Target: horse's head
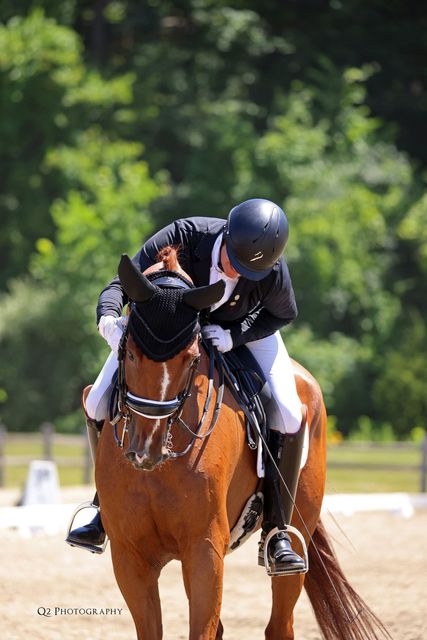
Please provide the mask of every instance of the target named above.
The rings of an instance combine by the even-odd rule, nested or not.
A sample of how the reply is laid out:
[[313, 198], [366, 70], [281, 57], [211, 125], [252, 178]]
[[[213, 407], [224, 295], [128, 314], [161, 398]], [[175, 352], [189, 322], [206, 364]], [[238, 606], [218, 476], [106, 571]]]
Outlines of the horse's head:
[[209, 307], [222, 297], [225, 285], [221, 281], [213, 285], [196, 288], [177, 263], [176, 252], [159, 254], [162, 261], [141, 274], [128, 257], [123, 254], [119, 267], [120, 281], [131, 302], [126, 332], [119, 355], [119, 406], [124, 415], [128, 430], [128, 445], [124, 453], [137, 469], [151, 470], [170, 456], [167, 446], [168, 430], [175, 416], [179, 414], [189, 393], [200, 356], [198, 336], [200, 332], [199, 311]]

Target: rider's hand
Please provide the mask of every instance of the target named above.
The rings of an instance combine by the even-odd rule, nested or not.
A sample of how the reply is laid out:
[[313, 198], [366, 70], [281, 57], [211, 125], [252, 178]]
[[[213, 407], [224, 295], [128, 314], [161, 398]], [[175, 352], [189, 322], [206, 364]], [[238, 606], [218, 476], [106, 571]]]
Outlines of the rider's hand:
[[98, 325], [98, 330], [102, 337], [106, 340], [113, 352], [117, 354], [119, 345], [127, 319], [124, 317], [102, 316]]
[[221, 326], [213, 324], [202, 327], [202, 333], [203, 337], [207, 340], [211, 340], [214, 346], [216, 346], [219, 351], [223, 353], [229, 351], [233, 348], [233, 341], [231, 337], [230, 330], [224, 330]]

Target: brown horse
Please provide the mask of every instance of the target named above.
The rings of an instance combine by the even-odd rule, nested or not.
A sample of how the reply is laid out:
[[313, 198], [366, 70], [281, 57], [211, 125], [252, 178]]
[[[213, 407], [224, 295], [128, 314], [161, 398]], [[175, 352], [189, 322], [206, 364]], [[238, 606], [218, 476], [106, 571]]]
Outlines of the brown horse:
[[[144, 355], [134, 326], [123, 345], [123, 378], [132, 410], [122, 406], [124, 417], [119, 424], [119, 433], [124, 445], [123, 450], [117, 447], [111, 426], [107, 421], [101, 434], [96, 461], [96, 482], [104, 525], [111, 543], [112, 560], [116, 579], [133, 617], [139, 640], [159, 640], [162, 636], [162, 622], [158, 583], [161, 570], [172, 559], [181, 560], [184, 583], [189, 603], [189, 640], [218, 640], [224, 637], [220, 618], [224, 557], [228, 548], [230, 533], [258, 482], [254, 453], [246, 444], [244, 416], [226, 388], [217, 425], [208, 437], [196, 438], [186, 454], [175, 458], [173, 452], [184, 452], [193, 438], [173, 420], [179, 410], [181, 421], [194, 430], [200, 419], [208, 392], [208, 358], [200, 347], [197, 324], [189, 343], [165, 361]], [[292, 524], [302, 532], [308, 546], [310, 568], [307, 574], [272, 578], [272, 612], [264, 637], [271, 640], [293, 640], [293, 611], [304, 583], [324, 637], [328, 640], [358, 640], [378, 638], [377, 632], [386, 635], [384, 628], [351, 587], [340, 569], [320, 520], [326, 468], [326, 413], [320, 389], [313, 377], [295, 362], [295, 373], [300, 400], [308, 406], [309, 442], [308, 459], [301, 472]], [[154, 292], [155, 286], [126, 264], [119, 273], [129, 298], [137, 302], [144, 287]], [[208, 287], [190, 290], [183, 303], [186, 314], [192, 303], [197, 308], [210, 306], [222, 294]], [[176, 252], [169, 249], [161, 253], [162, 262], [145, 271], [148, 278], [165, 269], [186, 276], [177, 261]], [[211, 425], [216, 391], [199, 436]], [[171, 324], [183, 309], [178, 305], [166, 322]], [[129, 314], [139, 313], [137, 303]], [[297, 539], [295, 551], [303, 552]], [[152, 326], [144, 329], [154, 334]], [[122, 433], [126, 421], [127, 433]]]

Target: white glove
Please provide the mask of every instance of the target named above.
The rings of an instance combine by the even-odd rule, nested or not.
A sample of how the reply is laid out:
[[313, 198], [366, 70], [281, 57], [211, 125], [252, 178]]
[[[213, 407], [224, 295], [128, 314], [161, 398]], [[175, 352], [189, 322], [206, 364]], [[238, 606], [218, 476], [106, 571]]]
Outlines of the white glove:
[[113, 352], [117, 354], [120, 341], [128, 319], [124, 317], [102, 316], [98, 325], [98, 329], [100, 334], [107, 342]]
[[202, 328], [202, 334], [205, 339], [211, 340], [214, 346], [222, 353], [229, 351], [233, 348], [233, 339], [232, 341], [230, 330], [224, 330], [221, 326], [213, 324], [215, 325], [208, 325]]

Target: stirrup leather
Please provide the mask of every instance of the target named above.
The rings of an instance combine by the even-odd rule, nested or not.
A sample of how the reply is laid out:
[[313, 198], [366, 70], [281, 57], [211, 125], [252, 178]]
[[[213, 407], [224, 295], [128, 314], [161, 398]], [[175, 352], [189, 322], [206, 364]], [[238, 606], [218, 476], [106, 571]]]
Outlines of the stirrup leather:
[[309, 566], [307, 546], [303, 536], [295, 527], [288, 525], [284, 529], [280, 529], [297, 537], [301, 543], [303, 551], [304, 568], [299, 569], [293, 568], [282, 568], [276, 569], [273, 563], [269, 560], [268, 547], [271, 540], [279, 531], [278, 527], [273, 528], [266, 536], [264, 542], [264, 564], [268, 576], [274, 577], [297, 574], [303, 574], [307, 573]]
[[92, 501], [88, 501], [78, 505], [73, 514], [70, 521], [67, 531], [67, 535], [65, 541], [71, 546], [81, 548], [86, 550], [92, 553], [98, 554], [102, 554], [105, 550], [109, 540], [107, 535], [105, 535], [105, 542], [101, 545], [95, 545], [87, 543], [79, 543], [68, 539], [70, 533], [73, 529], [74, 520], [79, 512], [83, 510], [88, 508], [92, 508], [99, 509]]

